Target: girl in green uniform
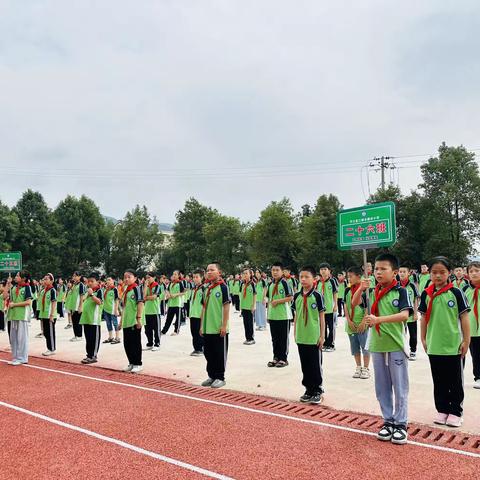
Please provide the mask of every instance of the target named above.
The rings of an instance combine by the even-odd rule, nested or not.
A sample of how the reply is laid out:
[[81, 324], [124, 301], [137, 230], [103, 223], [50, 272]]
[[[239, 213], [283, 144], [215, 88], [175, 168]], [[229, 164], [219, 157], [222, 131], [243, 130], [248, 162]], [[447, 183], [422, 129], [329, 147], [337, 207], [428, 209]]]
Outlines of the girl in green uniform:
[[57, 292], [54, 286], [54, 278], [52, 274], [48, 272], [43, 279], [43, 290], [41, 295], [38, 299], [37, 303], [39, 310], [39, 318], [42, 324], [42, 329], [46, 342], [47, 350], [41, 354], [47, 356], [54, 355], [56, 352], [56, 338], [55, 327], [57, 315]]

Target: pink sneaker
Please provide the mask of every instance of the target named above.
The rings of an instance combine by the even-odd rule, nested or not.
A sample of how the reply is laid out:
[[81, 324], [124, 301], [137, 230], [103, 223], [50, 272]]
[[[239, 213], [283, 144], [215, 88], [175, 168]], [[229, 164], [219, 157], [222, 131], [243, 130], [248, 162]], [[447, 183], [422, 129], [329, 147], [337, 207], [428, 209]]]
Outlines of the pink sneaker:
[[447, 419], [446, 424], [447, 426], [454, 427], [459, 427], [462, 425], [463, 421], [462, 417], [460, 417], [450, 414]]
[[437, 413], [437, 415], [434, 420], [433, 423], [434, 423], [438, 425], [445, 425], [448, 417], [448, 414], [442, 413]]

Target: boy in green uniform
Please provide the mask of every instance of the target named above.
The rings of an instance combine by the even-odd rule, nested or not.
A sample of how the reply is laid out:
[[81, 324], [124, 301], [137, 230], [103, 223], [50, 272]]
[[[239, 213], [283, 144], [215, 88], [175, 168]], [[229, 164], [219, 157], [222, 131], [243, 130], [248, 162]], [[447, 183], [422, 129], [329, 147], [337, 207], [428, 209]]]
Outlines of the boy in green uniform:
[[84, 299], [80, 323], [83, 327], [86, 341], [86, 356], [81, 362], [85, 364], [97, 363], [97, 356], [100, 343], [101, 332], [102, 307], [104, 298], [103, 291], [98, 283], [99, 277], [97, 273], [92, 272], [87, 279], [87, 284], [88, 288]]
[[73, 283], [71, 292], [68, 299], [69, 303], [67, 307], [72, 314], [72, 321], [74, 336], [69, 340], [73, 342], [77, 341], [81, 341], [82, 335], [82, 326], [80, 322], [84, 297], [86, 290], [84, 283], [81, 280], [81, 276], [79, 272], [74, 272], [72, 277]]
[[344, 316], [345, 293], [347, 285], [346, 279], [346, 275], [344, 271], [337, 274], [337, 311], [338, 317]]
[[[370, 377], [369, 365], [370, 361], [370, 354], [367, 348], [367, 338], [368, 334], [366, 324], [364, 320], [365, 310], [361, 304], [354, 307], [352, 305], [352, 299], [357, 291], [360, 287], [362, 274], [362, 269], [358, 267], [350, 267], [347, 272], [348, 280], [351, 285], [345, 289], [345, 314], [346, 320], [345, 325], [345, 329], [349, 339], [351, 349], [351, 353], [355, 360], [356, 368], [352, 378], [369, 379]], [[363, 367], [362, 364], [362, 354], [363, 356]]]
[[137, 283], [137, 278], [136, 273], [132, 270], [127, 270], [124, 274], [124, 280], [125, 288], [122, 299], [123, 310], [120, 325], [123, 330], [124, 346], [129, 363], [123, 371], [128, 372], [137, 373], [143, 370], [142, 363], [142, 355], [141, 332], [142, 327], [145, 323], [144, 306], [144, 302], [142, 289]]
[[190, 329], [192, 337], [193, 349], [191, 356], [203, 356], [204, 340], [200, 334], [201, 318], [203, 303], [203, 299], [204, 289], [203, 285], [204, 281], [204, 271], [199, 269], [194, 272], [193, 275], [194, 286], [191, 297], [189, 315], [190, 313]]
[[[371, 354], [374, 368], [376, 397], [377, 396], [385, 423], [377, 435], [378, 439], [382, 441], [390, 441], [395, 444], [403, 444], [407, 443], [408, 403], [408, 396], [409, 386], [407, 360], [404, 348], [404, 324], [413, 311], [408, 295], [405, 289], [398, 285], [396, 278], [399, 267], [398, 259], [390, 254], [380, 254], [375, 261], [375, 275], [377, 284], [370, 297], [371, 313], [365, 316], [366, 325], [371, 327], [369, 334], [370, 342], [368, 350]], [[366, 308], [367, 300], [365, 292], [370, 286], [370, 279], [363, 279], [360, 287], [353, 297], [352, 304], [355, 307], [361, 304]], [[395, 404], [392, 398], [395, 394]]]
[[3, 294], [4, 294], [6, 284], [6, 280], [2, 280], [0, 283], [0, 332], [4, 332], [5, 330], [5, 303]]
[[101, 343], [106, 343], [117, 344], [121, 342], [119, 337], [120, 331], [118, 324], [119, 310], [119, 295], [118, 290], [112, 277], [107, 277], [105, 285], [102, 317], [106, 323], [108, 334], [108, 338]]
[[54, 277], [51, 273], [47, 273], [43, 279], [43, 291], [37, 302], [39, 310], [39, 318], [42, 323], [42, 329], [46, 342], [47, 350], [41, 354], [45, 356], [50, 356], [56, 354], [56, 336], [55, 327], [57, 315], [57, 292], [53, 285], [54, 281]]
[[421, 267], [421, 272], [418, 277], [418, 290], [420, 294], [421, 294], [430, 283], [431, 282], [430, 277], [429, 269], [427, 264], [422, 264]]
[[242, 273], [242, 280], [240, 292], [240, 307], [242, 315], [244, 327], [245, 337], [244, 345], [251, 345], [255, 344], [254, 335], [254, 314], [256, 306], [256, 295], [255, 284], [253, 280], [253, 275], [250, 269], [245, 269]]
[[463, 266], [456, 266], [454, 270], [455, 279], [453, 283], [455, 287], [461, 290], [463, 290], [463, 289], [467, 284], [468, 283], [464, 277], [464, 270]]
[[168, 301], [168, 305], [166, 321], [161, 333], [165, 335], [168, 331], [175, 317], [175, 325], [173, 335], [178, 335], [180, 330], [181, 316], [181, 310], [183, 307], [183, 303], [182, 298], [185, 290], [183, 281], [180, 276], [180, 272], [176, 269], [172, 275], [170, 284], [168, 286], [166, 293], [166, 298]]
[[300, 271], [300, 278], [301, 290], [294, 295], [293, 305], [294, 313], [294, 331], [300, 359], [303, 376], [302, 384], [306, 387], [305, 393], [300, 397], [300, 401], [304, 403], [320, 404], [323, 399], [322, 356], [321, 351], [325, 337], [325, 330], [324, 307], [322, 295], [316, 290], [314, 285], [315, 271], [314, 267], [303, 267]]
[[268, 287], [267, 292], [268, 303], [267, 318], [270, 325], [270, 330], [272, 339], [273, 355], [273, 360], [267, 363], [267, 367], [275, 367], [282, 368], [288, 365], [288, 344], [291, 314], [291, 308], [290, 304], [293, 299], [293, 294], [287, 282], [283, 277], [283, 266], [278, 262], [272, 265], [271, 270], [273, 281]]
[[72, 280], [68, 280], [66, 285], [66, 289], [64, 306], [67, 316], [68, 322], [64, 329], [69, 329], [73, 327], [72, 322], [72, 312], [69, 310], [70, 300], [69, 300], [71, 296], [73, 284]]
[[267, 282], [262, 277], [262, 272], [257, 269], [255, 273], [256, 282], [255, 286], [256, 290], [256, 299], [255, 318], [256, 328], [258, 331], [262, 331], [266, 330], [266, 302]]
[[463, 370], [464, 358], [468, 350], [470, 339], [470, 329], [469, 308], [464, 294], [450, 281], [451, 267], [450, 262], [444, 257], [437, 257], [432, 260], [430, 268], [432, 283], [422, 294], [419, 309], [422, 315], [422, 324], [421, 333], [422, 343], [429, 358], [434, 388], [434, 398], [437, 415], [433, 423], [455, 427], [460, 427], [462, 423], [464, 393], [463, 380]]
[[419, 297], [419, 293], [415, 284], [411, 282], [410, 268], [405, 265], [400, 265], [399, 271], [400, 285], [407, 290], [410, 302], [413, 306], [413, 314], [407, 319], [407, 327], [409, 334], [409, 342], [410, 352], [409, 361], [416, 361], [417, 344], [418, 342], [417, 323], [417, 316]]
[[66, 286], [62, 278], [58, 278], [57, 281], [56, 293], [57, 299], [57, 318], [59, 318], [63, 319], [65, 316], [65, 304], [66, 290]]
[[230, 304], [228, 288], [222, 279], [220, 267], [218, 263], [213, 263], [208, 265], [206, 275], [208, 283], [205, 288], [204, 292], [200, 331], [204, 339], [204, 353], [207, 363], [206, 371], [207, 369], [208, 378], [202, 384], [202, 386], [209, 386], [213, 388], [219, 388], [225, 386], [225, 371], [228, 349], [228, 340]]
[[231, 293], [233, 305], [237, 313], [238, 312], [240, 311], [240, 297], [239, 297], [241, 285], [240, 278], [241, 277], [237, 274], [236, 274], [233, 281]]
[[474, 389], [480, 389], [480, 330], [479, 311], [480, 273], [480, 261], [474, 261], [469, 264], [467, 270], [470, 280], [463, 290], [471, 308], [470, 313], [470, 351], [472, 359], [474, 380]]
[[325, 352], [331, 352], [335, 351], [335, 315], [337, 312], [337, 289], [338, 291], [336, 280], [332, 278], [330, 265], [327, 263], [322, 263], [320, 266], [320, 280], [318, 283], [317, 288], [322, 294], [324, 301], [325, 311], [326, 336], [323, 351]]
[[160, 347], [160, 302], [159, 298], [160, 288], [155, 279], [155, 275], [152, 271], [146, 274], [146, 280], [144, 288], [145, 314], [146, 323], [145, 328], [145, 332], [147, 339], [146, 350], [158, 351]]

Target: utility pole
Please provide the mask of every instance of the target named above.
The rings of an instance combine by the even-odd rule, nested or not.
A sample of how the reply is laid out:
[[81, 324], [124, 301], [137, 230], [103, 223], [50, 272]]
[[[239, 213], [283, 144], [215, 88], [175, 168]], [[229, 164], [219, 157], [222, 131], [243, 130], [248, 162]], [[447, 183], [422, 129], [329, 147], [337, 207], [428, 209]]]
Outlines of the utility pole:
[[386, 156], [379, 157], [374, 157], [372, 162], [370, 162], [369, 166], [374, 168], [375, 171], [381, 170], [381, 189], [385, 191], [385, 170], [389, 168], [394, 169], [396, 165], [388, 161], [392, 160], [396, 157]]

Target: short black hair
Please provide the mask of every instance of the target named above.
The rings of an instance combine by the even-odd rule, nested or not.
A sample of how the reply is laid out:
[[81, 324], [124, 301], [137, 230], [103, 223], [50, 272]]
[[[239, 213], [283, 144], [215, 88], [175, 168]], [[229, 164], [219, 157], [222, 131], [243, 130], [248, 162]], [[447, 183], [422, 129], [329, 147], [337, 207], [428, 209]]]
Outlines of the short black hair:
[[283, 271], [283, 267], [284, 268], [282, 263], [278, 261], [279, 262], [276, 262], [272, 263], [271, 267], [273, 268], [274, 267], [278, 267], [282, 269]]
[[451, 271], [452, 269], [452, 264], [450, 260], [447, 257], [443, 256], [437, 256], [432, 259], [429, 263], [429, 269], [430, 269], [436, 264], [441, 264], [447, 268], [447, 270]]
[[299, 272], [307, 272], [311, 273], [314, 278], [315, 278], [316, 274], [316, 271], [314, 267], [312, 266], [307, 266], [309, 265], [301, 267]]
[[99, 274], [96, 272], [91, 272], [88, 277], [88, 278], [92, 278], [98, 281], [99, 279]]
[[351, 273], [361, 277], [363, 274], [363, 270], [361, 267], [357, 266], [352, 266], [347, 269], [347, 273]]
[[398, 270], [399, 268], [399, 259], [395, 255], [388, 253], [383, 253], [379, 255], [375, 258], [375, 262], [384, 261], [389, 262], [393, 270]]
[[411, 270], [411, 268], [408, 264], [404, 263], [401, 263], [399, 267], [400, 268], [408, 268], [406, 269]]
[[478, 260], [474, 260], [469, 263], [467, 267], [467, 271], [470, 271], [470, 268], [474, 267], [476, 268], [480, 268], [480, 261]]
[[129, 273], [136, 277], [137, 277], [137, 272], [136, 274], [135, 270], [131, 269], [126, 269], [124, 273]]
[[193, 275], [198, 274], [196, 275], [200, 275], [203, 278], [205, 274], [204, 270], [202, 269], [196, 269], [195, 271], [194, 269]]
[[325, 262], [324, 262], [319, 265], [319, 269], [326, 268], [330, 270], [331, 270], [331, 267], [329, 263]]
[[149, 271], [151, 272], [146, 272], [146, 276], [151, 276], [149, 277], [155, 278], [156, 276], [155, 272], [153, 272]]

